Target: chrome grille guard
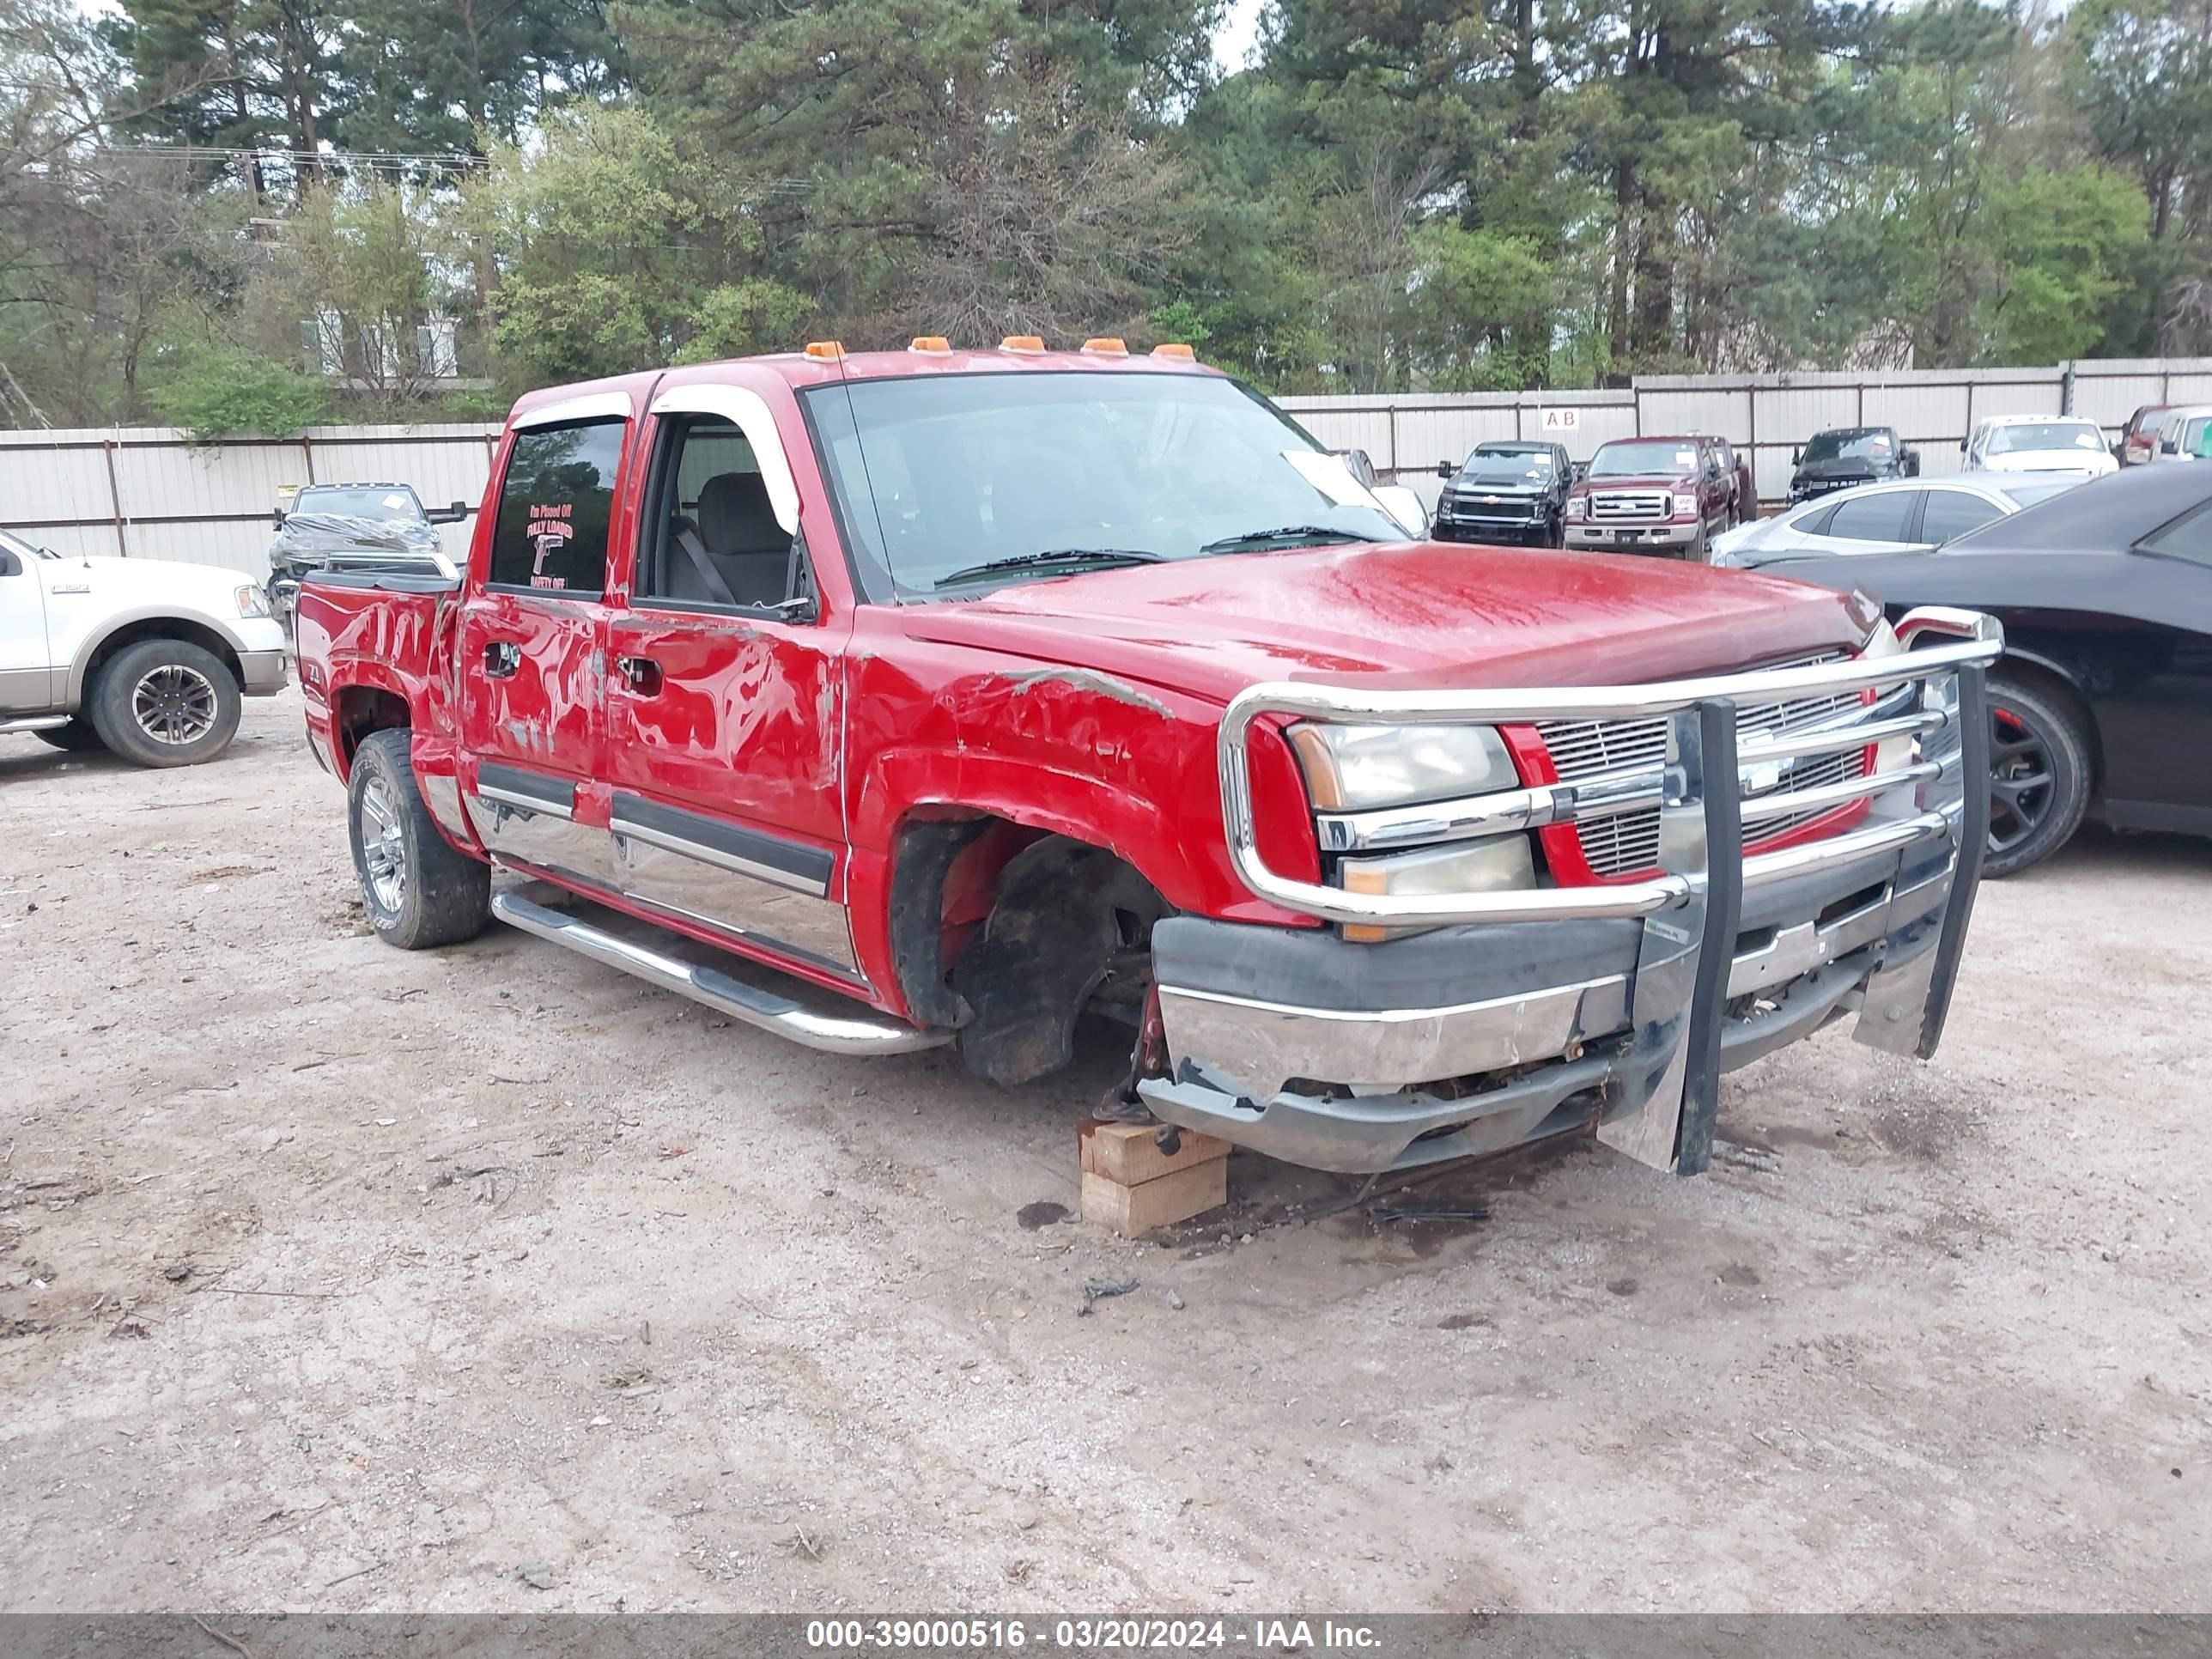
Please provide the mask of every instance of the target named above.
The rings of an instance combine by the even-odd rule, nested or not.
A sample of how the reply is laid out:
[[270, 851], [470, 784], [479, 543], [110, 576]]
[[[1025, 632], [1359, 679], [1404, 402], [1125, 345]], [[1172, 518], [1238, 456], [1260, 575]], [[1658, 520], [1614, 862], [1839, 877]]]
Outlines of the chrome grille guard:
[[[1882, 860], [1893, 887], [1932, 879], [1948, 885], [1941, 909], [1890, 937], [1865, 983], [1858, 1038], [1893, 1052], [1932, 1054], [1941, 1033], [1980, 870], [1989, 814], [1984, 671], [2004, 649], [2001, 624], [1978, 612], [1929, 606], [1909, 611], [1896, 626], [1904, 650], [1892, 656], [1626, 686], [1404, 692], [1280, 682], [1254, 686], [1231, 701], [1222, 719], [1218, 757], [1228, 847], [1237, 874], [1258, 897], [1328, 922], [1421, 927], [1594, 918], [1641, 918], [1645, 925], [1633, 994], [1632, 1051], [1599, 1134], [1640, 1161], [1687, 1174], [1705, 1167], [1717, 1105], [1720, 1037], [1744, 888]], [[1661, 805], [1659, 874], [1640, 882], [1437, 896], [1364, 895], [1282, 876], [1259, 854], [1249, 782], [1249, 735], [1255, 722], [1273, 717], [1417, 723], [1527, 723], [1554, 719], [1620, 720], [1668, 717], [1665, 766], [1448, 803], [1322, 817], [1323, 852], [1401, 846], [1536, 828]], [[1859, 747], [1887, 738], [1913, 738], [1911, 759], [1840, 783], [1744, 799], [1744, 764]], [[1851, 719], [1737, 744], [1739, 706], [1874, 688], [1879, 694]], [[1869, 806], [1864, 822], [1825, 839], [1746, 857], [1743, 823], [1861, 801]], [[1947, 641], [1911, 649], [1923, 635]]]

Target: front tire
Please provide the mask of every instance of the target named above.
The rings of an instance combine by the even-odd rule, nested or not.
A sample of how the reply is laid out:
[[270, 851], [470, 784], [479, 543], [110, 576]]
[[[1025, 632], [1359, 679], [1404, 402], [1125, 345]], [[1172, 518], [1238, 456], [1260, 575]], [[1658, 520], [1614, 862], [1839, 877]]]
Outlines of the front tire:
[[347, 787], [349, 836], [367, 917], [383, 942], [404, 950], [429, 949], [471, 939], [483, 931], [489, 917], [490, 871], [489, 865], [459, 851], [440, 832], [419, 791], [410, 759], [410, 732], [404, 727], [379, 731], [363, 740], [355, 755]]
[[1990, 730], [1990, 821], [1984, 872], [1993, 878], [2018, 872], [2051, 855], [2071, 838], [2085, 816], [2093, 793], [2094, 772], [2086, 721], [2067, 700], [2041, 685], [2002, 674], [1991, 679], [1987, 690]]
[[167, 637], [143, 640], [120, 651], [102, 666], [85, 702], [96, 736], [110, 750], [140, 766], [163, 768], [197, 764], [213, 759], [227, 749], [235, 734], [242, 708], [240, 688], [228, 668], [210, 651], [187, 641]]
[[101, 750], [105, 747], [97, 732], [85, 715], [74, 716], [65, 726], [37, 730], [33, 734], [40, 740], [58, 749], [73, 752], [86, 752]]

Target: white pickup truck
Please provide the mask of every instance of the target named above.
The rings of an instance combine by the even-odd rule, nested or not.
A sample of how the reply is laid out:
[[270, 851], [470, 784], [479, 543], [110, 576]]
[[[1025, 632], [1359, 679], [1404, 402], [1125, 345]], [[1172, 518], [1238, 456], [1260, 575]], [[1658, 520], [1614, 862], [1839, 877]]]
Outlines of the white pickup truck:
[[0, 733], [26, 732], [64, 750], [104, 748], [142, 766], [177, 766], [211, 760], [230, 744], [239, 722], [242, 696], [273, 694], [287, 684], [285, 640], [258, 585], [221, 567], [156, 560], [62, 556], [0, 530]]

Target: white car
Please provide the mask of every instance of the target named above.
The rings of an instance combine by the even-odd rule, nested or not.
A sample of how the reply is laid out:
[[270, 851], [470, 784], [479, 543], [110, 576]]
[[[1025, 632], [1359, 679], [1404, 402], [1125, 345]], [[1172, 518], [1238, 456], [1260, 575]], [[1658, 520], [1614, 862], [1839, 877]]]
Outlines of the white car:
[[2162, 412], [2149, 459], [2155, 463], [2204, 459], [2208, 445], [2207, 428], [2212, 426], [2212, 404], [2182, 405]]
[[1898, 479], [1868, 484], [1820, 496], [1776, 516], [1747, 523], [1714, 538], [1711, 562], [1718, 567], [1755, 568], [1786, 561], [1825, 557], [1882, 555], [1929, 549], [2086, 481], [2079, 473], [2050, 472], [2039, 474], [1965, 475], [1946, 479]]
[[26, 732], [64, 750], [104, 748], [140, 765], [175, 766], [210, 760], [229, 745], [239, 722], [242, 696], [273, 695], [287, 683], [284, 638], [259, 586], [231, 570], [204, 564], [113, 557], [64, 557], [0, 531], [0, 733]]
[[2065, 471], [2097, 477], [2119, 470], [2103, 428], [2094, 419], [2069, 416], [2006, 416], [1982, 419], [1961, 446], [1965, 471]]

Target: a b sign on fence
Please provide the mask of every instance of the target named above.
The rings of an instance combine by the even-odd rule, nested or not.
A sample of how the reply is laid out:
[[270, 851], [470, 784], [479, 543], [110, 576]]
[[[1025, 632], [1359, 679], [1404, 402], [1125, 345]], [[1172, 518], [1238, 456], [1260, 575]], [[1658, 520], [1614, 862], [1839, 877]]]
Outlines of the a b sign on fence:
[[1573, 407], [1551, 407], [1540, 410], [1540, 429], [1547, 433], [1566, 433], [1577, 431], [1579, 428], [1579, 410]]

